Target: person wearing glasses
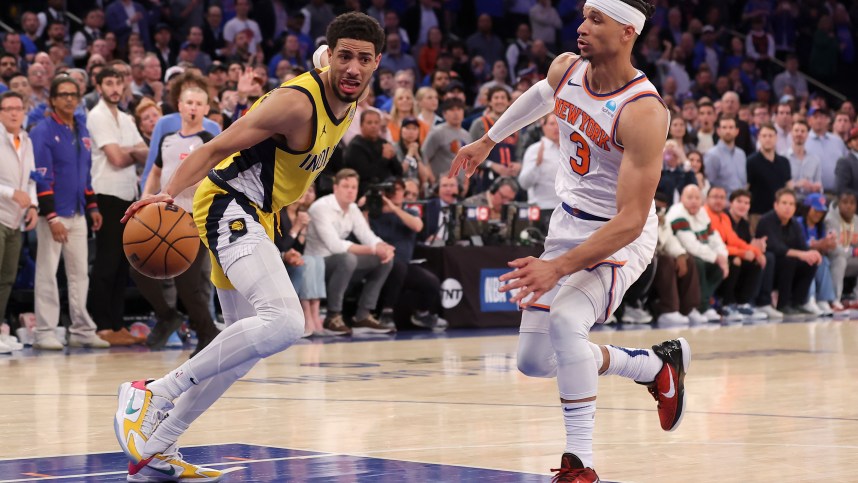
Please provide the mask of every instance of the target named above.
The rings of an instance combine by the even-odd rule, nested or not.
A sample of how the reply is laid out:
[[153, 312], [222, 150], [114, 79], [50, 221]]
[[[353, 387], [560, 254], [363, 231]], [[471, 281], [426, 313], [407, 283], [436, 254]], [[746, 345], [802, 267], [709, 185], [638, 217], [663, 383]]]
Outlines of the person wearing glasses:
[[96, 335], [96, 326], [86, 308], [88, 277], [87, 214], [91, 218], [93, 232], [101, 229], [102, 219], [91, 184], [91, 142], [86, 125], [75, 114], [81, 96], [78, 84], [70, 76], [59, 76], [51, 82], [49, 98], [52, 113], [30, 132], [34, 150], [36, 170], [34, 174], [38, 196], [39, 218], [36, 229], [39, 245], [36, 262], [35, 296], [36, 329], [33, 348], [45, 350], [62, 350], [63, 346], [55, 331], [59, 321], [60, 305], [56, 276], [60, 255], [64, 258], [67, 278], [71, 321], [69, 345], [73, 347], [87, 346], [97, 348], [105, 348], [111, 345]]

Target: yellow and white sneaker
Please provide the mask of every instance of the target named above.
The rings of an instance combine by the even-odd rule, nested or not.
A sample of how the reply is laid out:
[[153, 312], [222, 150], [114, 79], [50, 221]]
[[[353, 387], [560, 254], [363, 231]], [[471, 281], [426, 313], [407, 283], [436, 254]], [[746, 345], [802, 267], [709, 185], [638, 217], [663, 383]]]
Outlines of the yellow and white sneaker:
[[121, 448], [134, 465], [142, 466], [146, 465], [145, 459], [152, 458], [153, 454], [143, 454], [144, 446], [161, 420], [165, 418], [168, 411], [173, 408], [173, 404], [165, 398], [156, 396], [146, 388], [147, 381], [142, 380], [120, 384], [118, 394], [118, 404], [114, 422], [115, 433]]
[[184, 461], [175, 444], [164, 453], [154, 455], [146, 465], [139, 468], [129, 462], [129, 473], [126, 481], [135, 483], [148, 482], [178, 482], [182, 483], [189, 482], [218, 482], [225, 472], [192, 464]]

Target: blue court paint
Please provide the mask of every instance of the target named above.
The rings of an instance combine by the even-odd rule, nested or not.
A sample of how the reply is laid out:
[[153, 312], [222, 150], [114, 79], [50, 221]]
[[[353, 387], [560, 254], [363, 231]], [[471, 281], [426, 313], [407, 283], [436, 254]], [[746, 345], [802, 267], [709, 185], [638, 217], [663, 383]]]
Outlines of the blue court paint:
[[[313, 452], [244, 444], [223, 444], [182, 448], [182, 452], [187, 461], [217, 468], [245, 467], [229, 474], [221, 481], [228, 482], [323, 482], [346, 481], [352, 483], [398, 483], [410, 481], [446, 483], [452, 482], [539, 483], [546, 483], [550, 477], [548, 472], [543, 475], [477, 468]], [[125, 482], [127, 458], [119, 452], [87, 455], [20, 459], [0, 461], [0, 482], [33, 478], [29, 481], [88, 482]], [[34, 472], [60, 478], [30, 477], [24, 474]]]

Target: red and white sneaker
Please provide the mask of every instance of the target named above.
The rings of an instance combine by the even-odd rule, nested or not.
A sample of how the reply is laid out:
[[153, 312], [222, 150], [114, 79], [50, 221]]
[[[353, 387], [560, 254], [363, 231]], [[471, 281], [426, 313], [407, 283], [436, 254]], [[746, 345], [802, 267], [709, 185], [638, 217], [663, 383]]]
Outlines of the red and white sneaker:
[[662, 429], [666, 431], [672, 431], [676, 429], [682, 420], [685, 406], [684, 387], [684, 378], [691, 362], [691, 349], [686, 339], [679, 338], [652, 346], [652, 349], [664, 363], [653, 382], [645, 384], [649, 392], [657, 402], [658, 413]]
[[601, 481], [598, 476], [592, 468], [585, 467], [579, 458], [573, 454], [569, 453], [564, 453], [561, 460], [561, 467], [557, 469], [551, 469], [551, 471], [556, 473], [552, 479], [552, 483], [598, 483]]

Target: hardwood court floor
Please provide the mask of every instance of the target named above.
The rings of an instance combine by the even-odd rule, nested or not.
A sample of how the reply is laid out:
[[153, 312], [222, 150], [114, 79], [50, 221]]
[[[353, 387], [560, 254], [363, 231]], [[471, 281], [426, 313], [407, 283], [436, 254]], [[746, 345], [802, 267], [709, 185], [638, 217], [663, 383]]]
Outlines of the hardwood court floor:
[[[554, 380], [531, 379], [516, 372], [514, 331], [484, 331], [481, 336], [457, 337], [455, 332], [436, 338], [428, 334], [408, 340], [366, 340], [354, 343], [303, 343], [258, 365], [190, 429], [183, 439], [187, 454], [225, 465], [246, 460], [249, 469], [230, 474], [224, 481], [549, 481], [549, 468], [557, 466], [565, 440]], [[855, 468], [858, 461], [858, 322], [824, 321], [811, 323], [771, 323], [754, 325], [683, 327], [653, 330], [604, 330], [593, 333], [593, 341], [641, 348], [680, 335], [688, 338], [695, 352], [686, 384], [688, 403], [683, 423], [673, 434], [660, 431], [654, 402], [643, 387], [617, 377], [601, 378], [595, 436], [596, 467], [605, 482], [761, 482], [858, 481]], [[187, 359], [188, 351], [145, 352], [115, 349], [105, 352], [0, 356], [0, 481], [122, 481], [124, 466], [112, 430], [116, 386], [122, 381], [160, 375]], [[111, 452], [101, 460], [57, 459], [55, 455], [82, 455]], [[264, 467], [253, 462], [268, 457], [267, 461], [291, 461], [294, 466]], [[330, 456], [340, 458], [326, 466], [306, 466]], [[472, 468], [506, 470], [477, 475]]]

